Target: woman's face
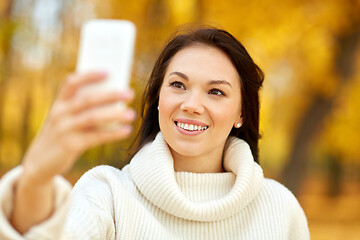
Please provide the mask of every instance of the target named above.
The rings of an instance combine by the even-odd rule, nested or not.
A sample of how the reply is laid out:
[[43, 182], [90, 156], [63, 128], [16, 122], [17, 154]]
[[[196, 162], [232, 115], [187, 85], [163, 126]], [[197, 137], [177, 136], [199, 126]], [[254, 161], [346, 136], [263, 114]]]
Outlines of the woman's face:
[[205, 45], [198, 44], [183, 49], [176, 53], [172, 59], [165, 73], [164, 80], [160, 90], [159, 103], [159, 121], [160, 129], [174, 156], [174, 151], [181, 156], [195, 157], [210, 154], [217, 154], [222, 153], [226, 140], [234, 124], [242, 122], [241, 116], [241, 103], [240, 78], [235, 68], [227, 55], [220, 50], [216, 48]]

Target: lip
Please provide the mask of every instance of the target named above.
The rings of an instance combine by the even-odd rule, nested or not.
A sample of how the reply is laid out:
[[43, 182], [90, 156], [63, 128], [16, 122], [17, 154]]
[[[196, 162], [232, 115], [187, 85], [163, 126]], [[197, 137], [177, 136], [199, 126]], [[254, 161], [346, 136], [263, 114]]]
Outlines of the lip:
[[179, 118], [178, 119], [174, 119], [174, 122], [177, 122], [189, 124], [196, 125], [204, 127], [204, 126], [208, 126], [208, 125], [200, 121], [191, 119]]
[[207, 130], [200, 130], [192, 131], [188, 131], [179, 127], [178, 127], [176, 123], [178, 122], [195, 125], [202, 126], [202, 127], [207, 126], [209, 126], [200, 121], [196, 120], [189, 119], [185, 119], [181, 118], [182, 119], [176, 119], [174, 120], [174, 124], [179, 133], [183, 134], [184, 135], [193, 136], [201, 134], [205, 132]]

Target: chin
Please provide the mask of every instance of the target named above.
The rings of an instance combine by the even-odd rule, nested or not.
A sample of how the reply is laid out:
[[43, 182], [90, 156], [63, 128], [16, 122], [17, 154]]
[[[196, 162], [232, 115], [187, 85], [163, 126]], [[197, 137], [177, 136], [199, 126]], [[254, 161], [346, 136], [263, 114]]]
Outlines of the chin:
[[173, 148], [172, 148], [177, 154], [188, 157], [195, 157], [201, 155], [202, 152], [204, 152], [200, 146], [197, 145], [193, 146], [195, 145], [188, 146], [190, 145], [187, 145], [183, 146], [176, 146]]

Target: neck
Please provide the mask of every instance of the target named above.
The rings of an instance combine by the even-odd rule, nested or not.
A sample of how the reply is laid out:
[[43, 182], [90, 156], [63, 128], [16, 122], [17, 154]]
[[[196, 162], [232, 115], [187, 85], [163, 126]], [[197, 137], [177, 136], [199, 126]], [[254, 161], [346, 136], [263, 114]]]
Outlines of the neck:
[[182, 172], [205, 173], [215, 173], [226, 172], [223, 168], [223, 163], [222, 159], [223, 155], [223, 151], [211, 152], [204, 154], [200, 156], [185, 156], [178, 153], [170, 148], [170, 150], [174, 160], [174, 170], [177, 172]]

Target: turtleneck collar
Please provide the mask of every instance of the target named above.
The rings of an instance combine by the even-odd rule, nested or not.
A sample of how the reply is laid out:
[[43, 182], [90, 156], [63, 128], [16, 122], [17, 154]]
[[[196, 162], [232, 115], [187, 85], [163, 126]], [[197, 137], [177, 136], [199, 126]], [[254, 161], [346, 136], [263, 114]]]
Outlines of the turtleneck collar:
[[[224, 167], [227, 173], [200, 173], [174, 172], [174, 168], [173, 159], [170, 150], [160, 131], [154, 141], [144, 146], [133, 158], [130, 163], [130, 173], [135, 184], [139, 190], [148, 200], [161, 209], [166, 212], [177, 217], [190, 220], [210, 222], [227, 218], [235, 214], [248, 205], [256, 196], [262, 187], [263, 175], [261, 167], [254, 161], [248, 144], [243, 140], [233, 137], [228, 138], [228, 146], [224, 155]], [[194, 193], [200, 189], [209, 189], [206, 194]], [[224, 184], [224, 187], [217, 187], [220, 185], [214, 185], [215, 182]]]

